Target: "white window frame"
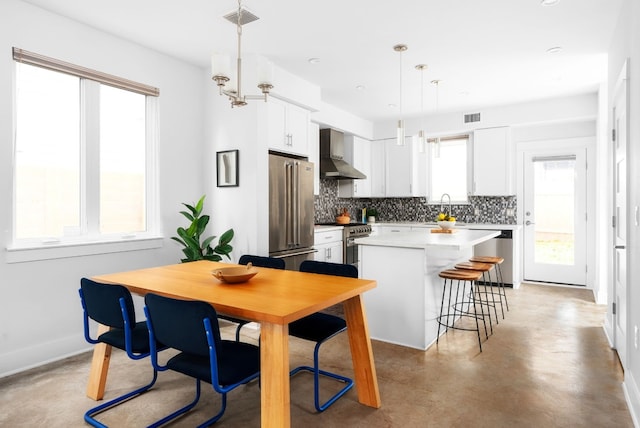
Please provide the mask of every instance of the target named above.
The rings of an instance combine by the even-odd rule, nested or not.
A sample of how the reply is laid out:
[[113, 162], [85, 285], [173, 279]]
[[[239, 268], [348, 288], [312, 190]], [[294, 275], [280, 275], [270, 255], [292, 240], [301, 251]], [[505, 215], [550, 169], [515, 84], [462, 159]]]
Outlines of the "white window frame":
[[433, 205], [440, 205], [440, 199], [443, 195], [432, 195], [433, 174], [432, 161], [435, 149], [436, 138], [440, 139], [440, 144], [446, 144], [446, 141], [466, 139], [466, 158], [464, 167], [467, 173], [466, 182], [467, 197], [463, 200], [451, 200], [451, 204], [460, 205], [470, 205], [468, 197], [471, 193], [473, 182], [473, 156], [472, 135], [464, 134], [448, 135], [428, 138], [426, 143], [427, 153], [426, 159], [427, 165], [427, 203]]
[[[157, 180], [157, 147], [159, 122], [158, 107], [159, 90], [155, 88], [16, 48], [12, 48], [16, 64], [20, 62], [79, 77], [81, 82], [82, 104], [86, 101], [93, 102], [98, 100], [97, 94], [100, 83], [146, 95], [145, 185], [146, 209], [146, 231], [133, 234], [100, 234], [98, 229], [99, 205], [93, 198], [98, 192], [90, 189], [99, 189], [99, 180], [86, 173], [88, 164], [97, 164], [98, 148], [88, 145], [86, 135], [97, 134], [97, 122], [84, 120], [81, 141], [81, 218], [83, 233], [77, 237], [67, 237], [52, 239], [16, 239], [15, 233], [16, 221], [15, 204], [16, 190], [15, 169], [13, 175], [12, 220], [12, 242], [7, 248], [7, 262], [11, 263], [101, 254], [116, 252], [158, 248], [162, 246], [163, 238], [160, 233]], [[16, 144], [15, 138], [16, 118], [14, 113], [13, 134], [14, 160]], [[14, 82], [17, 69], [17, 65], [14, 69]], [[14, 96], [13, 104], [14, 112], [16, 100]]]

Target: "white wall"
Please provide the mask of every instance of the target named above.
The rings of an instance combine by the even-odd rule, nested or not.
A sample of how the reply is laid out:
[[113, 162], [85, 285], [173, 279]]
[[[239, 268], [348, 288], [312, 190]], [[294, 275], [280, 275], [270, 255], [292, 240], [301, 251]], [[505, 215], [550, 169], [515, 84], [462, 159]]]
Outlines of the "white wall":
[[[640, 206], [640, 117], [640, 55], [640, 3], [635, 0], [625, 0], [620, 16], [616, 31], [609, 49], [608, 85], [609, 101], [609, 129], [613, 128], [612, 111], [614, 89], [618, 76], [626, 60], [629, 59], [630, 75], [629, 81], [630, 89], [630, 99], [628, 121], [629, 127], [627, 161], [628, 181], [628, 216], [630, 223], [627, 230], [627, 286], [628, 290], [627, 303], [627, 365], [624, 372], [624, 391], [636, 426], [640, 426], [640, 350], [634, 346], [634, 327], [640, 327], [640, 289], [639, 285], [640, 278], [640, 226], [633, 223], [634, 208]], [[605, 327], [610, 337], [613, 337], [612, 328], [611, 302], [609, 302]]]
[[[81, 277], [180, 261], [180, 247], [169, 239], [183, 219], [178, 213], [182, 202], [195, 202], [205, 189], [202, 157], [204, 96], [201, 70], [118, 38], [15, 0], [3, 0], [0, 5], [0, 89], [0, 247], [4, 253], [0, 259], [0, 377], [14, 372], [90, 348], [83, 338], [81, 308], [77, 291]], [[12, 45], [21, 48], [158, 87], [160, 91], [159, 174], [161, 232], [165, 237], [163, 246], [159, 249], [8, 264], [3, 250], [10, 244], [12, 223], [12, 181], [13, 119], [12, 98], [14, 65], [10, 54]]]
[[[428, 136], [436, 136], [449, 133], [468, 132], [476, 129], [502, 126], [523, 127], [556, 124], [563, 126], [570, 126], [566, 122], [576, 122], [595, 121], [598, 114], [598, 95], [596, 91], [591, 94], [585, 94], [509, 105], [489, 107], [473, 111], [481, 113], [481, 122], [467, 124], [463, 124], [463, 115], [468, 111], [450, 112], [442, 112], [437, 114], [425, 116], [424, 121], [425, 130]], [[374, 124], [374, 139], [395, 138], [396, 128], [396, 121], [381, 121]], [[405, 118], [406, 136], [417, 134], [421, 124], [421, 120], [418, 116], [411, 118]]]

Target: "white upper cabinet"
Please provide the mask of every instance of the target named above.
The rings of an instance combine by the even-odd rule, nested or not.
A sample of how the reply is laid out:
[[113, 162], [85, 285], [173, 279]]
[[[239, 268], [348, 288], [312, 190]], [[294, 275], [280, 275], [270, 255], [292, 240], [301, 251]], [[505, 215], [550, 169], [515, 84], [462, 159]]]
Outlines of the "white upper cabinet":
[[310, 115], [309, 111], [299, 107], [271, 97], [267, 103], [267, 130], [268, 146], [270, 149], [302, 156], [309, 156], [309, 135]]
[[473, 194], [480, 196], [502, 196], [515, 194], [514, 180], [512, 176], [513, 166], [512, 154], [511, 133], [510, 127], [498, 127], [475, 130], [473, 136]]
[[339, 197], [371, 197], [371, 142], [356, 136], [349, 135], [345, 135], [344, 140], [344, 160], [368, 177], [366, 179], [340, 180], [338, 192]]
[[426, 170], [426, 164], [421, 167], [417, 164], [424, 156], [420, 157], [413, 147], [412, 137], [407, 137], [403, 146], [396, 145], [396, 139], [379, 140], [371, 142], [371, 180], [371, 197], [401, 197], [424, 196], [424, 194], [426, 183], [419, 183], [420, 177], [423, 177]]
[[398, 146], [395, 139], [368, 141], [355, 137], [345, 138], [345, 159], [368, 177], [363, 180], [341, 181], [339, 188], [339, 197], [413, 197], [426, 195], [426, 154], [418, 152], [411, 137], [406, 138], [405, 145]]
[[370, 158], [371, 164], [370, 169], [371, 173], [369, 177], [370, 181], [370, 197], [384, 197], [386, 194], [385, 184], [386, 180], [385, 167], [385, 140], [377, 140], [375, 141], [371, 141], [370, 150]]
[[385, 185], [387, 197], [408, 197], [413, 196], [413, 162], [411, 137], [407, 137], [405, 143], [401, 146], [396, 144], [396, 139], [385, 140], [386, 170]]

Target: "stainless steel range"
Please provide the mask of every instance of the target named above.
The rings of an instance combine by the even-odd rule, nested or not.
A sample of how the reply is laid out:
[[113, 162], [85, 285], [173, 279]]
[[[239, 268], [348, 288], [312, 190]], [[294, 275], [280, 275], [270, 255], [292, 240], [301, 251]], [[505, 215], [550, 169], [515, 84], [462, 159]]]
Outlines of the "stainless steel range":
[[353, 242], [357, 238], [365, 237], [370, 235], [372, 230], [370, 225], [361, 223], [351, 223], [347, 225], [344, 225], [343, 232], [343, 258], [345, 264], [351, 264], [359, 268], [359, 258], [358, 245]]

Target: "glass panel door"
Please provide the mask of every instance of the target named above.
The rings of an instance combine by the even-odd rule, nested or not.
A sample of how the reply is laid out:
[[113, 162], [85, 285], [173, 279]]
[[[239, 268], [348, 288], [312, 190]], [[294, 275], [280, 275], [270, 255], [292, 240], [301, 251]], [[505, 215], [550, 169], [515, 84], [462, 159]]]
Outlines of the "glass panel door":
[[586, 176], [585, 151], [581, 149], [562, 153], [546, 152], [526, 152], [525, 156], [524, 251], [524, 279], [534, 281], [586, 285]]

